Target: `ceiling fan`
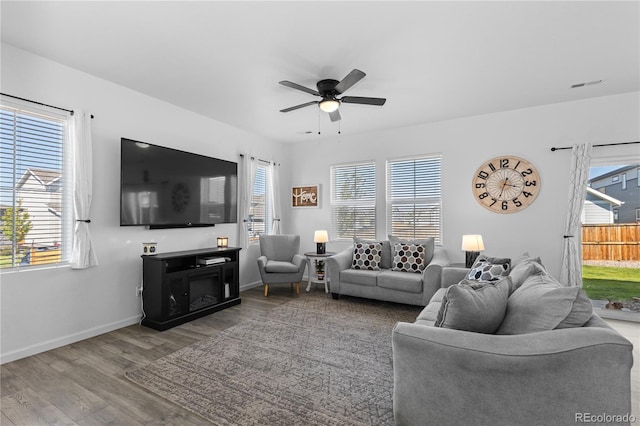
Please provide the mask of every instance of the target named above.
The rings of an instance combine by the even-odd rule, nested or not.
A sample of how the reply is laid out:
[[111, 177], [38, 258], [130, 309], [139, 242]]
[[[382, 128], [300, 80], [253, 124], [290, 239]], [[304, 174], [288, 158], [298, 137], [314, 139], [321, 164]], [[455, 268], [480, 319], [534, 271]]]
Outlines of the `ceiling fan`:
[[346, 96], [338, 97], [362, 79], [367, 74], [357, 69], [353, 69], [349, 74], [340, 81], [329, 79], [319, 80], [316, 85], [318, 90], [311, 89], [289, 81], [280, 81], [279, 84], [295, 89], [300, 90], [313, 95], [320, 96], [321, 100], [312, 101], [280, 110], [280, 112], [286, 113], [294, 110], [316, 104], [319, 104], [320, 109], [328, 113], [332, 122], [339, 121], [341, 118], [339, 110], [338, 110], [340, 103], [348, 103], [381, 106], [386, 102], [385, 98]]

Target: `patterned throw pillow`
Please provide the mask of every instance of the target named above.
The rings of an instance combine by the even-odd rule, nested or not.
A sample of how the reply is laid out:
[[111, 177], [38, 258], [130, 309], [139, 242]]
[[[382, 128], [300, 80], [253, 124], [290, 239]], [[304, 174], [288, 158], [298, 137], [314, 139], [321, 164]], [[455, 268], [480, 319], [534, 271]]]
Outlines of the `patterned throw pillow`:
[[420, 273], [426, 268], [425, 255], [425, 246], [420, 244], [406, 243], [396, 243], [394, 246], [394, 256], [392, 270], [396, 271]]
[[364, 243], [366, 242], [356, 242], [354, 245], [352, 268], [353, 269], [380, 270], [382, 244], [378, 242]]
[[477, 258], [468, 275], [468, 279], [483, 282], [492, 282], [500, 280], [509, 274], [510, 270], [510, 264], [511, 260], [508, 258], [492, 258], [482, 255]]

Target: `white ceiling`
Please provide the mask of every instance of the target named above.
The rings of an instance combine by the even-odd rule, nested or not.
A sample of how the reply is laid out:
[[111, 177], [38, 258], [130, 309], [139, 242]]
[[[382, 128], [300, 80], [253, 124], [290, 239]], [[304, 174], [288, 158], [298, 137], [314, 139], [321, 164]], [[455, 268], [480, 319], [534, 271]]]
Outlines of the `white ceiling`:
[[[639, 1], [441, 2], [428, 1], [280, 2], [210, 1], [188, 2], [146, 1], [141, 2], [1, 1], [1, 37], [4, 42], [228, 124], [274, 140], [295, 142], [335, 136], [339, 125], [330, 122], [327, 115], [313, 106], [282, 114], [278, 110], [318, 98], [277, 84], [285, 79], [314, 89], [316, 81], [327, 78], [340, 80], [355, 67], [368, 75], [345, 94], [353, 96], [387, 97], [384, 107], [342, 104], [340, 128], [343, 134], [387, 129], [461, 117], [640, 90], [640, 5]], [[604, 79], [604, 83], [571, 90], [571, 84]]]

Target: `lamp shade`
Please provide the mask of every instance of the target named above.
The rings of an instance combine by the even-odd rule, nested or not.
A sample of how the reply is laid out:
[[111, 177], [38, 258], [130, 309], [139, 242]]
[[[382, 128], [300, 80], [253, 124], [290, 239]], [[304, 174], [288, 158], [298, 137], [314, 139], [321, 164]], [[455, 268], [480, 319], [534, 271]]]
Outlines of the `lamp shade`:
[[473, 252], [482, 251], [485, 249], [483, 242], [482, 235], [463, 235], [462, 244], [462, 251], [469, 251]]
[[314, 233], [314, 242], [319, 243], [325, 243], [329, 241], [328, 234], [329, 233], [325, 230], [316, 230]]

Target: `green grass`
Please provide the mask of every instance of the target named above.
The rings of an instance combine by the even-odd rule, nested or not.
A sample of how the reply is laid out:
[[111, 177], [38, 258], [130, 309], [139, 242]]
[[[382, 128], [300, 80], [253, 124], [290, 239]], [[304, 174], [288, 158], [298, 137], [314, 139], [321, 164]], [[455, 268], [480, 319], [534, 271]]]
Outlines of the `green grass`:
[[633, 297], [640, 297], [640, 269], [636, 268], [624, 268], [583, 265], [583, 288], [588, 296], [592, 299], [597, 300], [614, 300], [616, 301], [629, 300]]

